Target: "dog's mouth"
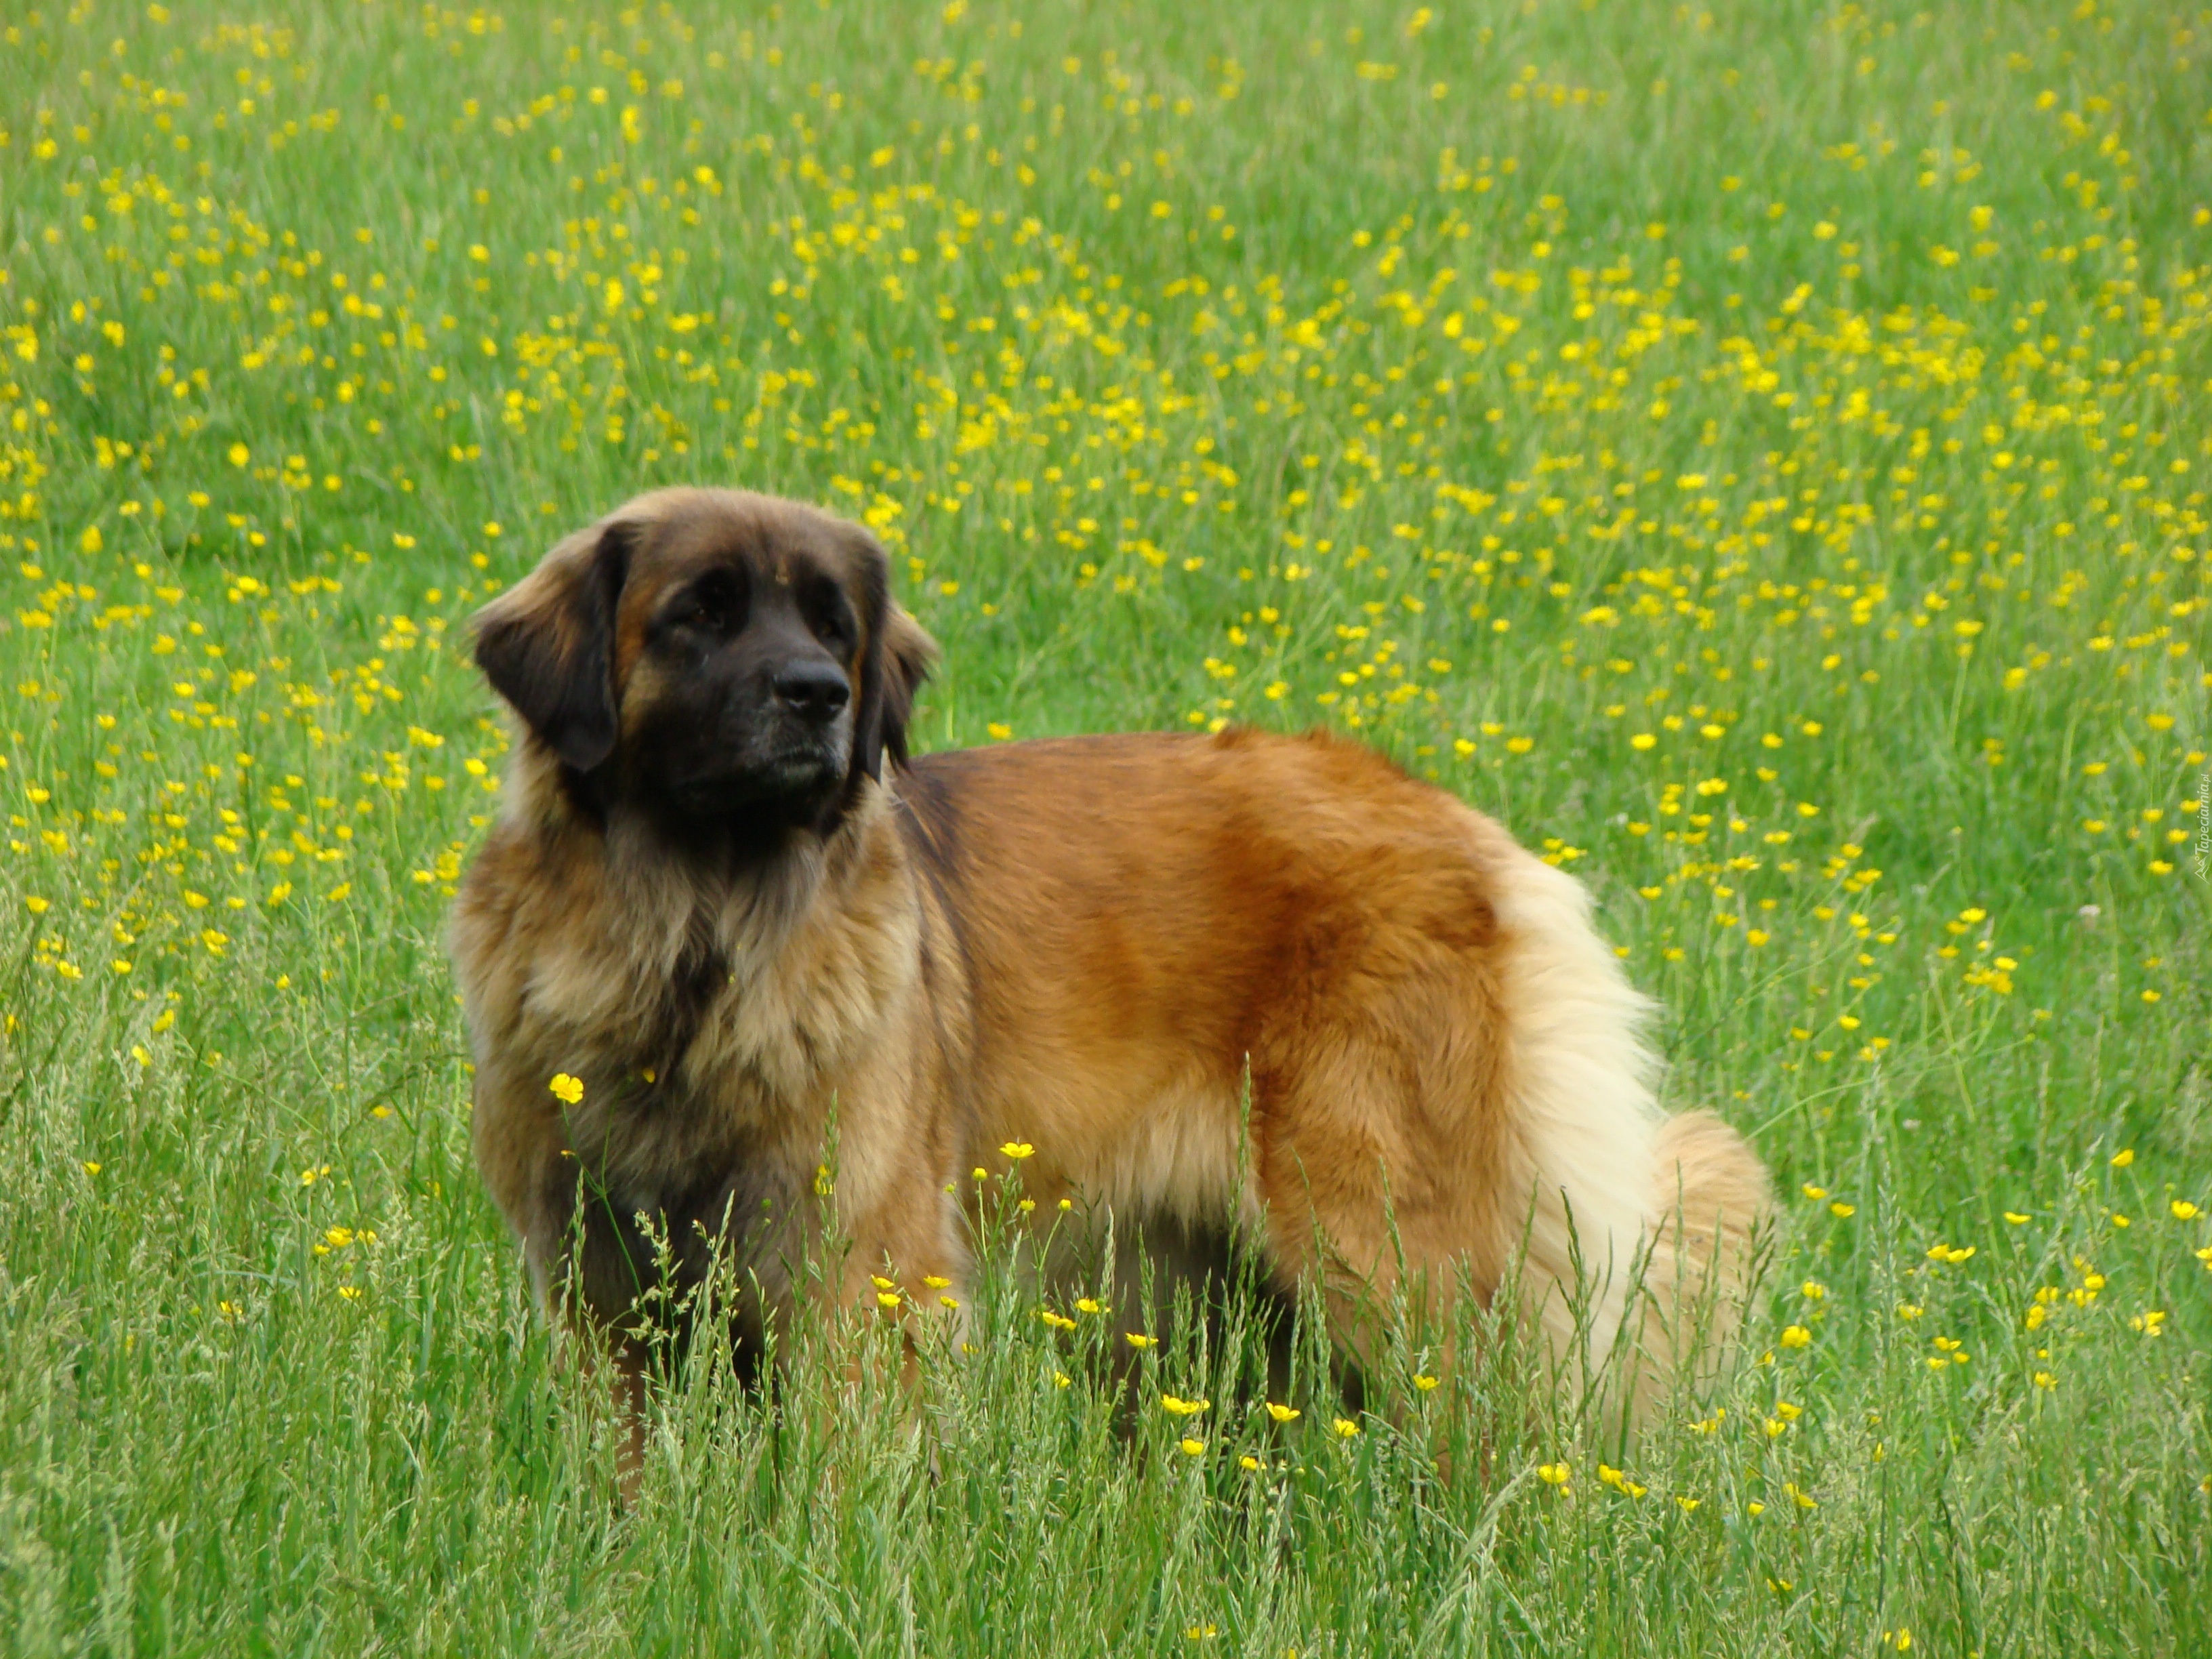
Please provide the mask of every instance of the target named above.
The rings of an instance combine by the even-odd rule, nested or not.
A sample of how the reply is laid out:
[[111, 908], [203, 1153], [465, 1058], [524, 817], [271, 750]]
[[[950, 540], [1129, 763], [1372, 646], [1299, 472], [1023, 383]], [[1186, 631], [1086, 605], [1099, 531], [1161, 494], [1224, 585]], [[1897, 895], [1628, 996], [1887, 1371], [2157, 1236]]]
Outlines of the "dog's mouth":
[[825, 746], [790, 746], [762, 761], [681, 781], [672, 792], [679, 805], [687, 811], [702, 816], [778, 803], [804, 804], [817, 799], [842, 777], [843, 766], [839, 757]]

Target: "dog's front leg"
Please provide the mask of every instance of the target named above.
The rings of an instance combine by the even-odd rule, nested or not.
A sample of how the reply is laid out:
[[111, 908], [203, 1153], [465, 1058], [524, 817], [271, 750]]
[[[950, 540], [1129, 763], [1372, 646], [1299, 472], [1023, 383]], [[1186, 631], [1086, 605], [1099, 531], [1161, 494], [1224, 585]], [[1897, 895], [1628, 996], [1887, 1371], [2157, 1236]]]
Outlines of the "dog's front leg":
[[572, 1369], [585, 1382], [586, 1411], [611, 1413], [614, 1432], [617, 1486], [625, 1507], [635, 1502], [641, 1486], [646, 1441], [648, 1375], [653, 1361], [653, 1310], [666, 1309], [650, 1294], [658, 1284], [653, 1251], [635, 1221], [616, 1218], [592, 1177], [565, 1152], [550, 1164], [538, 1191], [541, 1200], [526, 1219], [523, 1241], [533, 1284], [551, 1330], [556, 1365]]
[[617, 1489], [624, 1509], [635, 1506], [641, 1487], [647, 1420], [646, 1392], [647, 1363], [641, 1344], [587, 1325], [580, 1328], [573, 1324], [565, 1334], [577, 1366], [592, 1394], [599, 1395], [614, 1417]]
[[900, 1386], [909, 1429], [918, 1437], [926, 1431], [923, 1384], [926, 1358], [959, 1341], [967, 1327], [967, 1284], [970, 1265], [959, 1228], [959, 1213], [938, 1184], [918, 1182], [850, 1224], [851, 1245], [838, 1277], [838, 1301], [871, 1328], [848, 1352], [845, 1375], [849, 1388], [864, 1386], [867, 1366], [884, 1358], [890, 1326], [896, 1329]]

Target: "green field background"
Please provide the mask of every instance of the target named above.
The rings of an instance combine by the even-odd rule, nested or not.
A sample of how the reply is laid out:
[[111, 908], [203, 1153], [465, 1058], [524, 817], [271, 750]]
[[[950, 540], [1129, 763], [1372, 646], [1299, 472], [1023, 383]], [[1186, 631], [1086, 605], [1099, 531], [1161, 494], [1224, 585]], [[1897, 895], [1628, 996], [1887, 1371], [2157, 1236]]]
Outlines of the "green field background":
[[[2193, 1654], [2212, 1632], [2212, 12], [2181, 4], [996, 4], [462, 9], [392, 3], [82, 3], [0, 16], [0, 1648], [46, 1654]], [[1669, 1103], [1721, 1109], [1775, 1167], [1782, 1209], [1741, 1355], [1625, 1454], [1511, 1354], [1428, 1393], [1394, 1358], [1354, 1414], [1307, 1355], [1295, 1422], [1265, 1413], [1236, 1332], [1143, 1354], [1126, 1394], [1101, 1377], [1102, 1319], [1048, 1328], [1017, 1274], [988, 1277], [973, 1352], [930, 1354], [921, 1416], [828, 1329], [770, 1401], [699, 1366], [658, 1414], [639, 1501], [617, 1500], [608, 1424], [557, 1364], [467, 1152], [468, 1068], [440, 929], [512, 739], [467, 657], [465, 618], [570, 529], [641, 488], [727, 482], [818, 501], [872, 526], [946, 660], [921, 700], [921, 748], [1109, 729], [1322, 726], [1355, 735], [1486, 811], [1589, 884], [1632, 977], [1663, 1002]]]

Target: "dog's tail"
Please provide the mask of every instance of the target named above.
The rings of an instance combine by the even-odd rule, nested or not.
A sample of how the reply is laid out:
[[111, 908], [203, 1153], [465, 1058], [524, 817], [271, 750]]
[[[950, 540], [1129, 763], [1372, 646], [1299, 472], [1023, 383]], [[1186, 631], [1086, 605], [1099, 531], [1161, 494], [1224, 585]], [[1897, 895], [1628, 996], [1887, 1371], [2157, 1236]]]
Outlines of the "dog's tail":
[[1633, 1351], [1622, 1358], [1634, 1370], [1630, 1385], [1632, 1418], [1646, 1421], [1660, 1398], [1676, 1386], [1705, 1387], [1717, 1376], [1752, 1288], [1761, 1226], [1771, 1206], [1767, 1170], [1740, 1133], [1712, 1113], [1696, 1110], [1664, 1120], [1656, 1133], [1651, 1228], [1647, 1236], [1642, 1276], [1643, 1310]]
[[1601, 1413], [1641, 1423], [1678, 1382], [1696, 1386], [1716, 1375], [1749, 1287], [1758, 1224], [1768, 1207], [1766, 1171], [1737, 1132], [1708, 1112], [1663, 1117], [1654, 1094], [1659, 1061], [1641, 1035], [1651, 1008], [1590, 925], [1588, 891], [1565, 873], [1523, 853], [1498, 906], [1501, 925], [1518, 943], [1505, 984], [1505, 1023], [1513, 1037], [1515, 1125], [1531, 1192], [1529, 1210], [1506, 1221], [1523, 1225], [1522, 1288], [1555, 1364], [1575, 1366], [1599, 1397]]

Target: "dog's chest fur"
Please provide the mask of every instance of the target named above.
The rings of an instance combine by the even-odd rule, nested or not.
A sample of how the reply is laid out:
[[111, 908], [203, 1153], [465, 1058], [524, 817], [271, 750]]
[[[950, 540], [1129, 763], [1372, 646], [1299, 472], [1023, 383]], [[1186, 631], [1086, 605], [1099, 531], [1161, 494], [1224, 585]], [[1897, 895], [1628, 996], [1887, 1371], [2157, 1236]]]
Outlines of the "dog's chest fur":
[[[482, 988], [471, 1022], [510, 1090], [550, 1106], [549, 1079], [564, 1071], [584, 1081], [583, 1101], [539, 1118], [622, 1213], [682, 1211], [703, 1184], [781, 1185], [811, 1173], [829, 1110], [911, 994], [918, 973], [920, 913], [896, 834], [879, 802], [871, 799], [830, 843], [803, 842], [775, 859], [735, 872], [706, 871], [670, 860], [636, 829], [617, 823], [599, 835], [572, 826], [553, 837], [516, 825], [486, 850], [456, 915], [455, 950], [491, 969], [463, 976]], [[493, 893], [533, 895], [533, 907], [493, 911]], [[509, 861], [536, 866], [520, 881]]]

